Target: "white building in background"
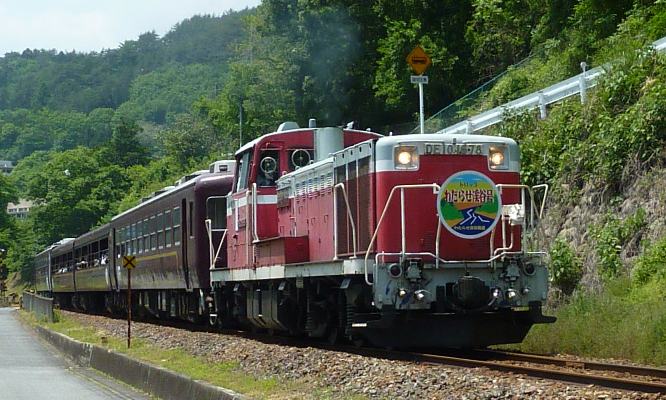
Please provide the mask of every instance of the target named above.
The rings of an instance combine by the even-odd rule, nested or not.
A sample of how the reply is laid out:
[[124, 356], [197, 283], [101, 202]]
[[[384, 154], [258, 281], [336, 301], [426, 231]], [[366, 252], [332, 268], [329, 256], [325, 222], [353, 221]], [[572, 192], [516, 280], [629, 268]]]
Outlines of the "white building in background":
[[14, 168], [13, 162], [11, 161], [4, 160], [0, 160], [0, 173], [7, 174], [9, 174]]
[[9, 202], [7, 208], [7, 212], [10, 216], [14, 216], [18, 219], [26, 219], [30, 211], [33, 206], [33, 202], [26, 200], [20, 199], [18, 203], [16, 204]]

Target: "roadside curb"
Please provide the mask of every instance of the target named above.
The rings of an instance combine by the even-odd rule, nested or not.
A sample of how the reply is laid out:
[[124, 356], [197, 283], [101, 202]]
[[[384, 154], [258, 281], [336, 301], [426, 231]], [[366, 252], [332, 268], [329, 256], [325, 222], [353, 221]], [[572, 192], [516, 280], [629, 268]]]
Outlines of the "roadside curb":
[[140, 390], [165, 400], [195, 399], [200, 400], [245, 400], [244, 396], [230, 390], [218, 387], [202, 381], [197, 381], [167, 369], [134, 359], [126, 355], [91, 344], [80, 342], [60, 333], [52, 331], [40, 326], [36, 326], [37, 333], [66, 356], [81, 366], [93, 368]]

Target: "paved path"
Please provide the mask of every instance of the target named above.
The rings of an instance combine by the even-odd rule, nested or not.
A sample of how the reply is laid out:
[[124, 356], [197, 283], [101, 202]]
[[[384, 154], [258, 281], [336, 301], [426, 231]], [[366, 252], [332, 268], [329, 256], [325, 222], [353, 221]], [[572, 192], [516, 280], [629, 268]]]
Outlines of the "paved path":
[[76, 366], [64, 359], [49, 345], [38, 339], [35, 333], [25, 328], [17, 319], [16, 311], [11, 308], [0, 308], [0, 400], [33, 400], [37, 399], [68, 400], [134, 399], [141, 400], [150, 398], [102, 375], [91, 369]]

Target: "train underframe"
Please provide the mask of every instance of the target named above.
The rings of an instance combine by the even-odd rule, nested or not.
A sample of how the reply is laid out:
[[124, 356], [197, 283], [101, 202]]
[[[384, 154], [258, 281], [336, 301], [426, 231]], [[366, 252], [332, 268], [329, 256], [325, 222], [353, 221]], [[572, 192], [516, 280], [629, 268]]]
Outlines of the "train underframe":
[[[209, 293], [205, 293], [200, 290], [136, 290], [132, 289], [132, 314], [138, 319], [182, 320], [198, 324], [207, 323], [209, 311], [206, 307], [206, 300], [209, 304], [213, 300]], [[62, 308], [76, 310], [89, 313], [106, 313], [114, 315], [126, 315], [128, 301], [127, 290], [108, 292], [95, 292], [54, 293], [55, 302]]]
[[374, 306], [371, 287], [366, 285], [362, 276], [347, 277], [322, 277], [243, 282], [214, 283], [215, 305], [211, 320], [221, 327], [240, 325], [249, 328], [324, 339], [331, 342], [343, 340], [386, 347], [439, 347], [466, 348], [483, 347], [494, 344], [517, 343], [523, 340], [533, 324], [553, 322], [554, 318], [541, 315], [541, 302], [533, 302], [521, 308], [503, 308], [494, 310], [452, 311], [444, 301], [433, 304], [430, 309], [416, 310], [397, 310], [388, 304], [379, 309]]
[[[541, 315], [541, 302], [534, 301], [521, 308], [509, 307], [496, 309], [454, 310], [445, 298], [432, 304], [430, 308], [418, 310], [397, 310], [392, 304], [386, 304], [379, 310], [375, 305], [372, 287], [365, 283], [363, 275], [351, 275], [239, 282], [213, 282], [213, 290], [132, 290], [132, 311], [135, 319], [178, 320], [201, 324], [210, 324], [220, 329], [236, 328], [317, 338], [333, 342], [342, 340], [387, 347], [436, 347], [469, 348], [521, 342], [533, 324], [553, 322], [554, 318]], [[115, 315], [127, 315], [127, 292], [122, 290], [110, 292], [55, 293], [55, 299], [61, 307], [93, 313], [109, 313]]]

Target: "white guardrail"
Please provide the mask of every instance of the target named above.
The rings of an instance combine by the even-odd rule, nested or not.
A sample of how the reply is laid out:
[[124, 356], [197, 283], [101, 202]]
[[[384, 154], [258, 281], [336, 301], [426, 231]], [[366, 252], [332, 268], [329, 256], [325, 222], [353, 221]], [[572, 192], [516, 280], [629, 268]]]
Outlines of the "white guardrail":
[[[580, 94], [581, 102], [585, 102], [587, 89], [596, 86], [599, 76], [605, 73], [603, 66], [595, 68], [536, 92], [517, 99], [495, 108], [472, 117], [446, 128], [435, 132], [441, 134], [471, 134], [503, 121], [504, 115], [509, 115], [538, 108], [540, 109], [541, 119], [546, 117], [546, 106], [555, 103], [572, 96]], [[666, 36], [652, 43], [652, 47], [658, 52], [666, 51]]]

